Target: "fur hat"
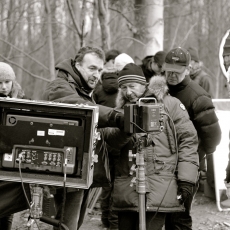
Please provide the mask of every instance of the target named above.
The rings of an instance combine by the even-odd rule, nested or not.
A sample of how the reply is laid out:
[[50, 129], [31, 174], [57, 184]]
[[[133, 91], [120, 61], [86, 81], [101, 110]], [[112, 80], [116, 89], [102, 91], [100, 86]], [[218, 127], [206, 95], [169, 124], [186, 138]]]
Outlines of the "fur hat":
[[199, 62], [199, 57], [198, 52], [195, 48], [191, 47], [189, 47], [188, 50], [189, 54], [190, 52], [191, 60], [197, 61], [195, 62]]
[[119, 55], [115, 58], [114, 64], [114, 68], [118, 71], [121, 71], [124, 67], [126, 65], [130, 63], [134, 63], [134, 60], [128, 55], [124, 53], [123, 53]]
[[118, 77], [118, 82], [119, 88], [122, 84], [130, 82], [134, 82], [146, 85], [146, 79], [142, 70], [140, 66], [137, 66], [137, 65], [133, 63], [129, 63], [119, 72]]
[[5, 80], [14, 81], [16, 79], [15, 74], [13, 69], [9, 64], [2, 62], [0, 62], [0, 81], [7, 81]]

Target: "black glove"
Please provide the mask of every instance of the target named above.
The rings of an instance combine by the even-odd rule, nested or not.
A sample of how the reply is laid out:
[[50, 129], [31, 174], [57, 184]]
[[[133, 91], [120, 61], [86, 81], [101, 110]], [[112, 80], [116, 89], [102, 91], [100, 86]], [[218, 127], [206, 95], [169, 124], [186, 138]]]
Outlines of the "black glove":
[[117, 113], [115, 117], [115, 121], [117, 126], [120, 130], [124, 130], [124, 114], [122, 113]]
[[181, 204], [185, 203], [185, 201], [193, 196], [193, 192], [194, 186], [192, 183], [182, 181], [178, 181], [178, 199], [179, 199]]
[[226, 176], [225, 181], [228, 183], [230, 183], [230, 158], [228, 164], [228, 165], [226, 169]]

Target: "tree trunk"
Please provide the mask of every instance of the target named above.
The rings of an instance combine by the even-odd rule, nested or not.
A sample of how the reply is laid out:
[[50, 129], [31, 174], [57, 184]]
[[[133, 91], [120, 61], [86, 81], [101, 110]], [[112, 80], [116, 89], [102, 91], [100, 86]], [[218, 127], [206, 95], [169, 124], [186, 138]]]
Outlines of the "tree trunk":
[[134, 41], [129, 51], [130, 55], [135, 59], [142, 59], [148, 55], [153, 55], [157, 52], [163, 49], [164, 32], [163, 11], [164, 7], [163, 6], [164, 0], [135, 0], [135, 14], [137, 28], [137, 32], [134, 34], [134, 38], [142, 42], [143, 44], [138, 43]]
[[49, 0], [45, 0], [45, 9], [47, 16], [47, 31], [48, 37], [47, 35], [48, 41], [49, 59], [49, 63], [50, 79], [53, 80], [55, 79], [55, 67], [54, 54], [53, 45], [52, 30], [51, 15], [50, 4]]
[[108, 2], [107, 0], [98, 0], [98, 15], [100, 23], [101, 30], [102, 42], [102, 48], [106, 53], [110, 48], [110, 30], [108, 24], [109, 19]]

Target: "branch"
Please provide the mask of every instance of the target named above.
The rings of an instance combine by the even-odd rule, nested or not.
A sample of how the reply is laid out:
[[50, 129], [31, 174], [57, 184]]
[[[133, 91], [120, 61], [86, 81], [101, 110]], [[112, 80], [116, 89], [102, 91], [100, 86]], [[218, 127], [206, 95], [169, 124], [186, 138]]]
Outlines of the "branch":
[[26, 56], [33, 60], [34, 61], [38, 64], [40, 65], [47, 70], [49, 70], [48, 67], [47, 67], [40, 62], [35, 59], [31, 56], [26, 53], [22, 50], [18, 48], [11, 43], [4, 40], [5, 39], [0, 38], [0, 40], [6, 43], [17, 50], [21, 52]]
[[11, 61], [3, 56], [3, 55], [0, 54], [0, 58], [1, 57], [8, 62], [18, 67], [24, 71], [25, 72], [32, 76], [32, 77], [37, 78], [41, 80], [43, 80], [47, 82], [50, 82], [50, 80], [36, 75], [27, 70], [16, 63]]
[[172, 43], [171, 42], [170, 51], [172, 49], [175, 43], [175, 42], [177, 35], [181, 20], [181, 16], [179, 16], [178, 22], [176, 27], [175, 32]]
[[119, 41], [123, 39], [130, 39], [144, 46], [145, 46], [147, 45], [143, 43], [139, 40], [131, 37], [122, 37], [120, 38], [115, 41], [114, 41], [112, 46], [118, 42]]
[[81, 34], [79, 26], [76, 21], [74, 15], [73, 10], [71, 5], [70, 0], [66, 0], [67, 2], [67, 4], [70, 14], [71, 17], [75, 28], [79, 36], [81, 37]]
[[191, 27], [183, 39], [179, 44], [181, 45], [179, 46], [183, 46], [184, 41], [185, 42], [193, 28], [197, 25], [197, 21], [195, 24], [191, 26]]
[[112, 11], [114, 11], [118, 13], [124, 18], [125, 18], [127, 22], [128, 22], [132, 25], [134, 26], [132, 22], [120, 11], [116, 9], [110, 8], [111, 7], [107, 8]]
[[100, 10], [100, 11], [104, 16], [106, 13], [106, 6], [104, 4], [103, 0], [98, 0], [98, 6]]

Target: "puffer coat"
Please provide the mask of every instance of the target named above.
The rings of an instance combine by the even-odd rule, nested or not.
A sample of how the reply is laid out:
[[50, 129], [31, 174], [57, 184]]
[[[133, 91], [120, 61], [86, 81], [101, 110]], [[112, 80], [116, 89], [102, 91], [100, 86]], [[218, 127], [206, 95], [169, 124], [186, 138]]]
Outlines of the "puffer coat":
[[[153, 77], [148, 88], [143, 97], [153, 96], [157, 99], [159, 103], [163, 103], [164, 110], [169, 116], [164, 116], [164, 128], [162, 132], [152, 133], [149, 134], [150, 145], [144, 149], [146, 198], [146, 211], [155, 211], [159, 208], [160, 212], [175, 212], [183, 210], [183, 206], [181, 206], [177, 198], [177, 181], [185, 181], [194, 184], [196, 183], [198, 174], [198, 153], [197, 155], [198, 140], [196, 131], [182, 103], [177, 99], [167, 95], [167, 87], [164, 77]], [[120, 148], [120, 157], [116, 172], [113, 196], [113, 209], [118, 210], [129, 210], [138, 211], [138, 195], [135, 185], [131, 186], [133, 177], [136, 177], [136, 174], [130, 175], [131, 166], [135, 164], [135, 158], [129, 159], [129, 151], [135, 152], [135, 144], [139, 137], [146, 134], [136, 134], [120, 141], [120, 137], [118, 129], [105, 129], [104, 137], [108, 144], [114, 147]], [[123, 108], [128, 102], [120, 90], [117, 100], [119, 108]], [[174, 137], [174, 130], [176, 133], [176, 141]], [[169, 117], [172, 119], [173, 123], [170, 121]]]

